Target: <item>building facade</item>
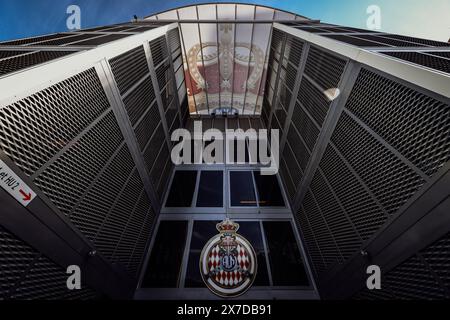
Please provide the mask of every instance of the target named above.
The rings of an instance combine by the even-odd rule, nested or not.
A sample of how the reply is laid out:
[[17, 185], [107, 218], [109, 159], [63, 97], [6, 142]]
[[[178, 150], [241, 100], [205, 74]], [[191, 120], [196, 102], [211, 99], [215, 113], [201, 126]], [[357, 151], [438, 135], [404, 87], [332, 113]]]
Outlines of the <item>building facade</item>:
[[[221, 299], [205, 285], [199, 268], [203, 248], [218, 232], [216, 224], [228, 218], [239, 224], [238, 233], [252, 245], [258, 265], [252, 285], [236, 299], [450, 299], [450, 171], [450, 44], [329, 24], [272, 8], [230, 3], [182, 7], [128, 23], [0, 43], [0, 267], [0, 297], [4, 299], [93, 299], [97, 298], [158, 299]], [[262, 176], [258, 162], [249, 155], [250, 141], [246, 141], [246, 158], [211, 165], [194, 158], [192, 164], [174, 165], [170, 155], [175, 144], [171, 138], [176, 129], [185, 128], [192, 132], [199, 122], [202, 130], [279, 129], [280, 173], [272, 176]], [[382, 290], [366, 289], [367, 266], [378, 265], [382, 271]], [[68, 290], [66, 268], [72, 265], [81, 266], [82, 290]], [[223, 153], [228, 157], [237, 142], [225, 143]], [[191, 144], [206, 147], [209, 141], [195, 140]]]

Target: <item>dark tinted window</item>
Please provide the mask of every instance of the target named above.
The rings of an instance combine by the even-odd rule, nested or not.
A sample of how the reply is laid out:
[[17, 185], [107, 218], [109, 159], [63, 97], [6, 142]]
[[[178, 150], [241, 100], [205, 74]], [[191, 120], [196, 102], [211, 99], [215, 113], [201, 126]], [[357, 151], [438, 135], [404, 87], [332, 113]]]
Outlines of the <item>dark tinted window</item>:
[[263, 175], [258, 171], [254, 171], [254, 176], [259, 198], [259, 206], [273, 206], [284, 207], [285, 205], [282, 195], [279, 183], [276, 175]]
[[209, 240], [211, 238], [218, 233], [215, 225], [220, 221], [195, 221], [191, 240], [190, 251], [188, 265], [186, 274], [185, 285], [187, 287], [206, 287], [203, 281], [200, 273], [200, 269], [199, 265], [201, 252], [203, 248]]
[[223, 171], [202, 171], [200, 178], [198, 194], [197, 199], [197, 207], [223, 207]]
[[253, 180], [251, 171], [235, 171], [230, 173], [230, 186], [231, 206], [246, 207], [252, 207], [256, 206], [256, 201]]
[[238, 233], [247, 239], [253, 247], [255, 251], [257, 258], [257, 262], [258, 266], [256, 279], [253, 284], [255, 286], [269, 286], [270, 284], [268, 279], [268, 275], [267, 266], [264, 247], [262, 237], [261, 230], [259, 222], [247, 222], [237, 221], [240, 226]]
[[308, 286], [309, 282], [306, 273], [293, 231], [292, 227], [290, 222], [265, 222], [263, 223], [266, 236], [273, 281], [274, 286]]
[[195, 189], [197, 177], [197, 171], [176, 171], [174, 177], [166, 203], [166, 207], [190, 207], [192, 203], [192, 200]]
[[[205, 287], [200, 272], [199, 262], [202, 249], [212, 237], [218, 234], [216, 227], [216, 224], [220, 221], [195, 221], [193, 229], [188, 266], [186, 275], [185, 286], [188, 287]], [[253, 286], [269, 286], [267, 267], [264, 250], [261, 231], [259, 222], [238, 222], [240, 226], [238, 232], [250, 242], [254, 248], [257, 258], [258, 265], [257, 276], [254, 282]]]
[[187, 228], [187, 221], [164, 221], [160, 223], [157, 235], [153, 247], [142, 286], [144, 288], [174, 288], [178, 286], [182, 260], [186, 240]]

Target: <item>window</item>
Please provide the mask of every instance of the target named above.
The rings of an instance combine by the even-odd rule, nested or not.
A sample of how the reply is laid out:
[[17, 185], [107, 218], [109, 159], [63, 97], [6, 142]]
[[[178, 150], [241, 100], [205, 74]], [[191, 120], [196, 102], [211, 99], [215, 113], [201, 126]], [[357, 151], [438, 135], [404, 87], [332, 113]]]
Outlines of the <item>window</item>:
[[168, 197], [166, 203], [166, 207], [191, 207], [197, 179], [197, 171], [176, 171], [174, 176]]
[[276, 175], [262, 175], [258, 170], [253, 172], [258, 193], [259, 206], [266, 207], [284, 207], [285, 205], [278, 180]]
[[198, 192], [197, 203], [197, 207], [223, 207], [223, 171], [202, 171], [201, 173]]
[[143, 288], [176, 288], [178, 285], [183, 255], [186, 239], [188, 225], [186, 221], [164, 221], [160, 223], [157, 235], [153, 247], [142, 285]]
[[230, 173], [230, 188], [231, 206], [238, 207], [256, 207], [256, 198], [254, 188], [253, 180], [251, 171], [234, 171]]
[[273, 285], [276, 286], [308, 286], [309, 283], [307, 275], [293, 231], [291, 223], [286, 221], [272, 222], [266, 222], [263, 222], [263, 224], [266, 236], [270, 263], [272, 273]]

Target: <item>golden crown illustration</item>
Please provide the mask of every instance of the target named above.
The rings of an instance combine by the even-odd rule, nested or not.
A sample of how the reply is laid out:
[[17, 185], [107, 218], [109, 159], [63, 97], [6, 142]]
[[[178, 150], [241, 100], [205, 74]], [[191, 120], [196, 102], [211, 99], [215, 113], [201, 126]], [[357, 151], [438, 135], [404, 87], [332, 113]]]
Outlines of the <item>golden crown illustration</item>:
[[217, 230], [221, 233], [235, 233], [237, 232], [239, 228], [239, 224], [234, 222], [228, 218], [216, 225]]

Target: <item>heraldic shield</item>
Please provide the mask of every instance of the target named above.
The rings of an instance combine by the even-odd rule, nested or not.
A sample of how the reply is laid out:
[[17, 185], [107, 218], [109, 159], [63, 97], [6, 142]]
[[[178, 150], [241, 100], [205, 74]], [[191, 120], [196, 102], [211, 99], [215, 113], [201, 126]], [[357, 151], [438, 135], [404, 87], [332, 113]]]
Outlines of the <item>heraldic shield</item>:
[[240, 225], [228, 219], [216, 225], [219, 234], [210, 239], [203, 249], [200, 258], [200, 270], [203, 280], [208, 288], [215, 294], [221, 297], [236, 297], [246, 292], [252, 285], [256, 276], [257, 268], [257, 261], [254, 249], [248, 240], [237, 233]]

